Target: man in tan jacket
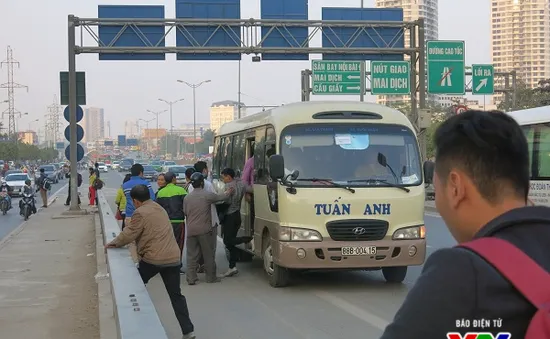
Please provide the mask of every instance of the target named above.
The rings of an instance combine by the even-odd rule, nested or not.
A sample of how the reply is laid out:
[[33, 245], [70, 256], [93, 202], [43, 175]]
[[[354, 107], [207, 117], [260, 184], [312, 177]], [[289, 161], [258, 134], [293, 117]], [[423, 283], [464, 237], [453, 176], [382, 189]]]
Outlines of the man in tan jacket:
[[137, 185], [131, 189], [130, 196], [136, 209], [129, 224], [124, 229], [113, 241], [106, 245], [107, 248], [115, 248], [127, 245], [134, 241], [136, 242], [137, 252], [140, 258], [138, 269], [144, 283], [147, 284], [151, 278], [160, 273], [166, 289], [168, 293], [175, 313], [183, 333], [183, 339], [194, 339], [194, 326], [190, 319], [186, 298], [182, 295], [180, 285], [180, 249], [174, 237], [172, 226], [166, 211], [159, 205], [151, 200], [149, 189], [144, 185]]

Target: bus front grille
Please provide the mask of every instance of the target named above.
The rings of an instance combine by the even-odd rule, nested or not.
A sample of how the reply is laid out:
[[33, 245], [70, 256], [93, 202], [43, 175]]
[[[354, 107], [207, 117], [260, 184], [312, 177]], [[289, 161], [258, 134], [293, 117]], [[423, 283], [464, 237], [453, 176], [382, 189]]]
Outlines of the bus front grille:
[[386, 235], [389, 225], [388, 221], [380, 220], [369, 220], [360, 219], [356, 220], [349, 220], [331, 221], [326, 224], [327, 230], [331, 238], [335, 241], [373, 241], [382, 240]]

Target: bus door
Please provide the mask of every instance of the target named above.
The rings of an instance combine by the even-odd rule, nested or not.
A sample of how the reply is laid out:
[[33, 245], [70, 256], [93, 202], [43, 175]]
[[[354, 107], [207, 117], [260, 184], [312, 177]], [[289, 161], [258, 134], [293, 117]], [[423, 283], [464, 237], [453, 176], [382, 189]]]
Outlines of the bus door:
[[[245, 202], [246, 210], [246, 216], [244, 224], [245, 226], [245, 234], [250, 236], [254, 236], [254, 220], [255, 216], [254, 211], [254, 194], [246, 193], [244, 198]], [[246, 145], [245, 158], [247, 162], [250, 158], [254, 159], [255, 135], [249, 136], [248, 135], [246, 139]], [[251, 175], [254, 176], [254, 169]]]

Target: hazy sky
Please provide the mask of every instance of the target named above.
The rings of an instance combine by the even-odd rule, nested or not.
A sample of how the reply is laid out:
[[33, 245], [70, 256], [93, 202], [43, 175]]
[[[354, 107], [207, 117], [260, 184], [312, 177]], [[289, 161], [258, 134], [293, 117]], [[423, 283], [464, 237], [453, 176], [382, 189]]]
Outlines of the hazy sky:
[[[175, 55], [167, 55], [167, 60], [143, 62], [129, 61], [99, 61], [97, 55], [86, 54], [77, 56], [77, 70], [86, 71], [88, 106], [104, 107], [107, 121], [111, 121], [111, 137], [124, 132], [124, 121], [133, 118], [149, 119], [154, 117], [145, 110], [161, 110], [167, 108], [158, 98], [169, 100], [186, 99], [174, 107], [174, 125], [178, 126], [184, 123], [193, 123], [192, 90], [185, 85], [177, 83], [177, 78], [196, 83], [209, 78], [213, 83], [206, 84], [197, 90], [197, 123], [209, 123], [209, 108], [212, 102], [224, 100], [237, 100], [238, 62], [202, 61], [175, 61]], [[47, 106], [52, 104], [54, 95], [59, 95], [59, 71], [67, 69], [67, 14], [83, 17], [97, 17], [97, 4], [150, 4], [165, 5], [166, 18], [175, 18], [175, 0], [48, 0], [0, 0], [0, 59], [5, 59], [6, 48], [9, 44], [14, 51], [14, 56], [21, 64], [15, 75], [15, 82], [29, 86], [29, 92], [17, 89], [15, 105], [19, 111], [30, 113], [20, 120], [21, 129], [27, 129], [30, 121], [40, 118], [40, 128], [44, 125]], [[490, 2], [475, 0], [439, 0], [439, 39], [466, 40], [466, 63], [490, 63]], [[242, 64], [242, 101], [249, 105], [267, 105], [300, 101], [300, 70], [310, 67], [310, 63], [303, 61], [266, 61], [252, 64], [249, 56], [244, 56]], [[321, 19], [321, 7], [360, 7], [360, 0], [309, 0], [309, 19]], [[259, 0], [241, 0], [241, 18], [259, 18]], [[329, 99], [359, 100], [358, 96], [350, 97], [312, 96], [312, 100]], [[4, 67], [0, 75], [0, 83], [7, 82], [7, 73]], [[161, 126], [168, 128], [168, 115], [165, 113]], [[168, 37], [167, 44], [174, 45], [176, 40], [174, 35]], [[1, 90], [0, 101], [7, 99], [7, 90]], [[365, 0], [365, 7], [374, 7], [374, 0]], [[320, 33], [314, 43], [320, 46]], [[6, 104], [0, 104], [1, 112], [6, 108]], [[367, 101], [374, 101], [373, 97], [367, 95]], [[320, 56], [311, 55], [311, 59], [320, 59]]]

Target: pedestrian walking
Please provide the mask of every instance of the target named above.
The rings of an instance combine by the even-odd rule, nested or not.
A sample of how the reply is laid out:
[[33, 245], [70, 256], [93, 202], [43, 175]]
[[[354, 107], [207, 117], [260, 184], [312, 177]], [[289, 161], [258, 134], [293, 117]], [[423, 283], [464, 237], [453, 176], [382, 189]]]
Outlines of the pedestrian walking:
[[230, 168], [225, 168], [221, 173], [223, 181], [225, 182], [227, 188], [231, 190], [231, 195], [227, 202], [229, 202], [222, 221], [222, 231], [224, 244], [229, 254], [229, 269], [225, 274], [226, 277], [230, 277], [239, 274], [236, 265], [239, 259], [239, 249], [235, 247], [240, 244], [247, 243], [253, 240], [251, 236], [238, 237], [238, 233], [242, 222], [240, 210], [242, 200], [246, 191], [246, 187], [242, 181], [235, 179], [235, 171]]
[[127, 245], [135, 241], [138, 254], [140, 258], [138, 270], [145, 285], [156, 275], [160, 274], [171, 302], [176, 317], [180, 325], [183, 335], [183, 339], [195, 339], [194, 326], [190, 318], [186, 297], [181, 293], [180, 280], [180, 269], [181, 263], [179, 247], [175, 240], [171, 223], [167, 213], [161, 206], [153, 201], [150, 188], [145, 185], [139, 184], [131, 188], [129, 195], [135, 208], [131, 220], [120, 234], [112, 241], [105, 246], [109, 248], [115, 248]]
[[168, 172], [163, 175], [165, 186], [157, 192], [157, 203], [165, 209], [169, 217], [172, 224], [174, 235], [180, 249], [180, 253], [183, 253], [183, 251], [185, 240], [185, 227], [184, 220], [185, 218], [183, 209], [184, 203], [184, 199], [187, 194], [184, 188], [176, 185], [177, 181], [177, 177], [173, 172]]
[[45, 169], [44, 168], [40, 168], [40, 174], [35, 183], [38, 188], [43, 204], [42, 208], [47, 208], [48, 206], [48, 192], [51, 188], [51, 184], [50, 181], [45, 173]]
[[96, 203], [96, 194], [97, 192], [95, 188], [95, 184], [97, 177], [95, 171], [91, 166], [89, 169], [89, 191], [88, 195], [89, 199], [89, 206], [94, 206]]
[[213, 232], [211, 213], [211, 205], [216, 202], [229, 200], [230, 195], [234, 193], [233, 188], [221, 194], [216, 194], [205, 190], [205, 179], [202, 173], [196, 172], [191, 175], [191, 184], [193, 188], [192, 192], [184, 199], [183, 208], [186, 217], [187, 235], [187, 281], [189, 285], [194, 285], [198, 282], [197, 271], [199, 257], [202, 257], [204, 261], [204, 268], [206, 275], [206, 282], [211, 283], [220, 281], [217, 275], [217, 271], [215, 259], [215, 247], [211, 239], [216, 235]]
[[123, 180], [122, 184], [117, 191], [117, 194], [115, 198], [115, 203], [117, 206], [118, 212], [120, 215], [120, 219], [122, 222], [121, 228], [124, 230], [125, 226], [126, 211], [127, 199], [126, 199], [122, 185], [130, 180], [131, 176], [131, 174], [126, 174]]

